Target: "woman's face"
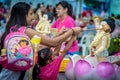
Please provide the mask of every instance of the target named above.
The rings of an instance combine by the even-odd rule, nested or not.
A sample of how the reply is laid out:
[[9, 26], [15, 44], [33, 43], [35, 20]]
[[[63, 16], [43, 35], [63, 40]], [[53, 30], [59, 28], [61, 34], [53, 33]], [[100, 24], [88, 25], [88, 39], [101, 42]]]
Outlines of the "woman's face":
[[27, 24], [30, 25], [31, 25], [32, 21], [33, 20], [34, 20], [33, 10], [30, 8], [30, 10], [29, 10], [27, 15], [26, 16]]
[[58, 5], [56, 9], [56, 12], [58, 17], [62, 16], [67, 13], [67, 8], [64, 9], [61, 5]]

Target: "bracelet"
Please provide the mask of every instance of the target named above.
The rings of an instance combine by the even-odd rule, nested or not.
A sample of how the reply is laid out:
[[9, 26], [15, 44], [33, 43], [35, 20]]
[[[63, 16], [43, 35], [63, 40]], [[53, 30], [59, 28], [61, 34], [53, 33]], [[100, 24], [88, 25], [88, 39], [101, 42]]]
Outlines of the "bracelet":
[[73, 35], [75, 35], [75, 33], [73, 29], [73, 28], [70, 29], [73, 31]]

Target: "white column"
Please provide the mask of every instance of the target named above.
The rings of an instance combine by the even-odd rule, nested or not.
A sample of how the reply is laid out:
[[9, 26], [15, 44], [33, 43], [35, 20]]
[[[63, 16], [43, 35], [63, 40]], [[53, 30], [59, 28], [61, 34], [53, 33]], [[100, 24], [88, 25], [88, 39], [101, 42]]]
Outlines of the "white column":
[[79, 16], [79, 14], [81, 14], [83, 10], [83, 6], [84, 0], [79, 0], [77, 1], [76, 2], [76, 11], [77, 9], [76, 14], [77, 19]]

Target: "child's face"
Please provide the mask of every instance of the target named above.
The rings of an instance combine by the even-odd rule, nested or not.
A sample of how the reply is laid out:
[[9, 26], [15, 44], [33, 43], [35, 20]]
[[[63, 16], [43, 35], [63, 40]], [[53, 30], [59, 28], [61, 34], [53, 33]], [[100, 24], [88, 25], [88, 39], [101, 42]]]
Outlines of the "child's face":
[[[50, 56], [49, 60], [47, 60], [47, 64], [51, 63], [55, 59], [55, 55], [54, 54], [51, 54], [51, 56]], [[53, 52], [52, 52], [53, 53]]]
[[54, 60], [55, 59], [55, 55], [53, 54], [52, 53], [51, 59]]

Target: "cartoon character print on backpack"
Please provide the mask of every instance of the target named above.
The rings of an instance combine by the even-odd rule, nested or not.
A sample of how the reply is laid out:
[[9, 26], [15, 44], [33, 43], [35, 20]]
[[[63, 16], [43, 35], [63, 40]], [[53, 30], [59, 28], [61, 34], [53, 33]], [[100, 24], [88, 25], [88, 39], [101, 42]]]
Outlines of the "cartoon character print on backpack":
[[7, 47], [8, 53], [7, 52], [9, 59], [8, 57], [9, 60], [7, 61], [11, 62], [13, 60], [14, 62], [15, 57], [17, 59], [21, 58], [25, 58], [29, 57], [30, 59], [31, 54], [30, 53], [32, 49], [30, 44], [28, 40], [27, 39], [23, 37], [24, 38], [20, 37], [14, 37], [16, 38], [11, 38], [11, 40], [9, 40], [8, 45], [10, 46]]
[[[15, 58], [20, 58], [25, 57], [29, 55], [31, 51], [31, 46], [30, 48], [29, 41], [25, 38], [21, 38], [19, 41], [15, 40], [17, 41], [16, 44], [13, 44], [12, 52], [15, 54], [13, 55], [17, 57]], [[8, 43], [12, 43], [12, 39], [11, 42]]]
[[21, 71], [29, 69], [33, 64], [34, 60], [33, 62], [33, 50], [32, 45], [29, 38], [24, 32], [25, 31], [25, 27], [21, 27], [18, 31], [14, 32], [11, 31], [6, 37], [5, 40], [4, 44], [6, 49], [7, 49], [7, 58], [8, 62], [7, 60], [7, 65], [5, 65], [5, 67], [11, 70], [16, 71]]

